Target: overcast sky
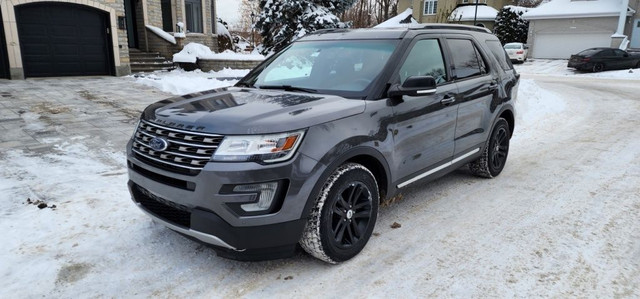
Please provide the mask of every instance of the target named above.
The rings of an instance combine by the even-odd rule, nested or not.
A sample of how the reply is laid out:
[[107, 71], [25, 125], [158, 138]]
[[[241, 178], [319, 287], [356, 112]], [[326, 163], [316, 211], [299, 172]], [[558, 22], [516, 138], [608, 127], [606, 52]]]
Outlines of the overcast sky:
[[217, 16], [228, 23], [230, 26], [234, 26], [239, 20], [240, 13], [239, 12], [239, 8], [241, 1], [239, 0], [216, 0]]

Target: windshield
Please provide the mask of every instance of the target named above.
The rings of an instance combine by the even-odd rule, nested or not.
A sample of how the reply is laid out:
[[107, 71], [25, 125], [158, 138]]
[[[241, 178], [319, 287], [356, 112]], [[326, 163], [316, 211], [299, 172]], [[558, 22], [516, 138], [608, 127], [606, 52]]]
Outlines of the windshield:
[[327, 92], [335, 91], [356, 92], [362, 92], [379, 76], [394, 50], [397, 44], [397, 40], [357, 40], [347, 41], [342, 40], [338, 41], [322, 41], [300, 42], [295, 43], [260, 70], [251, 74], [238, 84], [266, 88], [281, 88], [287, 90]]
[[521, 44], [506, 44], [504, 47], [504, 49], [520, 49], [522, 48]]

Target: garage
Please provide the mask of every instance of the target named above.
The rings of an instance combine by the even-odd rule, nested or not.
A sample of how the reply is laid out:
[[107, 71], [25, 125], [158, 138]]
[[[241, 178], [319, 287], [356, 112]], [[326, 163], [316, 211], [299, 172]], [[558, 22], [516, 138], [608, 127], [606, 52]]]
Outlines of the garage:
[[0, 78], [9, 78], [7, 51], [6, 46], [6, 41], [4, 35], [4, 30], [3, 25], [2, 16], [0, 13]]
[[595, 33], [584, 32], [578, 34], [556, 33], [538, 33], [535, 37], [535, 43], [531, 57], [553, 59], [567, 59], [573, 54], [575, 54], [585, 49], [595, 47], [609, 47], [611, 42], [611, 33]]
[[108, 13], [86, 6], [67, 3], [39, 2], [17, 6], [15, 12], [25, 77], [72, 76], [101, 75], [113, 75], [113, 63], [112, 59], [108, 17]]

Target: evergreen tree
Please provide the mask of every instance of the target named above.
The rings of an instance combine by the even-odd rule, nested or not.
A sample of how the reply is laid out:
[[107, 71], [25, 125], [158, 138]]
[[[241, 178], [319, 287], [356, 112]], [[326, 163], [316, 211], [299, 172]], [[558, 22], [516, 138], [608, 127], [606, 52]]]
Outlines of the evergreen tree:
[[523, 13], [519, 13], [510, 9], [509, 7], [503, 7], [498, 13], [495, 20], [494, 33], [499, 39], [504, 44], [511, 42], [517, 42], [526, 43], [528, 31], [529, 23], [521, 17]]
[[356, 1], [354, 0], [261, 0], [260, 3], [261, 12], [255, 26], [263, 38], [263, 55], [273, 51], [278, 51], [297, 38], [305, 35], [306, 33], [321, 29], [330, 28], [347, 28], [349, 24], [341, 22], [336, 15], [342, 13]]

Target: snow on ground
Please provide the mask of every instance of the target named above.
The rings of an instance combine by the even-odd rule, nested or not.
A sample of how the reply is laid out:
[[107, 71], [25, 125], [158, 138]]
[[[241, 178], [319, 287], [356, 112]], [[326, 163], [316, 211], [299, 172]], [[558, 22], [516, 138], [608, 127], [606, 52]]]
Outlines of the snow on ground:
[[[128, 195], [124, 144], [92, 145], [90, 136], [79, 136], [66, 140], [49, 140], [55, 147], [49, 154], [37, 155], [19, 150], [2, 151], [0, 174], [0, 230], [3, 234], [3, 249], [0, 253], [0, 298], [167, 297], [339, 297], [348, 294], [358, 297], [375, 297], [391, 294], [402, 297], [640, 297], [640, 228], [637, 221], [640, 216], [640, 157], [640, 133], [637, 129], [638, 89], [635, 82], [616, 80], [602, 81], [568, 74], [558, 77], [543, 75], [530, 76], [526, 69], [552, 73], [554, 62], [539, 61], [517, 66], [523, 74], [517, 99], [518, 121], [508, 164], [502, 176], [492, 180], [481, 180], [458, 171], [434, 182], [408, 187], [401, 201], [381, 209], [375, 234], [363, 252], [351, 261], [335, 266], [324, 264], [301, 253], [290, 259], [266, 262], [244, 263], [218, 258], [210, 249], [184, 238], [153, 222], [135, 207]], [[158, 88], [182, 88], [187, 82], [201, 79], [204, 86], [186, 91], [209, 89], [218, 74], [175, 71], [137, 79], [142, 84], [158, 81]], [[29, 125], [40, 126], [35, 115], [23, 115]], [[401, 228], [389, 228], [396, 221], [402, 224]]]
[[515, 69], [520, 73], [527, 74], [531, 74], [559, 76], [586, 77], [603, 78], [630, 79], [640, 79], [640, 69], [630, 69], [605, 71], [596, 73], [586, 72], [581, 72], [567, 67], [568, 61], [561, 59], [556, 60], [544, 59], [531, 59], [531, 58], [522, 64], [514, 64]]
[[173, 55], [173, 62], [195, 63], [197, 59], [236, 60], [245, 60], [260, 61], [265, 59], [265, 56], [253, 53], [251, 54], [246, 54], [236, 53], [230, 50], [227, 50], [221, 53], [215, 53], [207, 46], [197, 43], [189, 43], [179, 52]]
[[136, 82], [149, 86], [155, 87], [163, 91], [178, 95], [231, 86], [238, 82], [238, 80], [247, 74], [250, 70], [239, 70], [227, 69], [217, 72], [212, 71], [208, 72], [202, 72], [201, 70], [189, 71], [185, 71], [181, 69], [176, 69], [169, 72], [157, 72], [146, 74], [139, 74], [134, 76], [137, 78]]

